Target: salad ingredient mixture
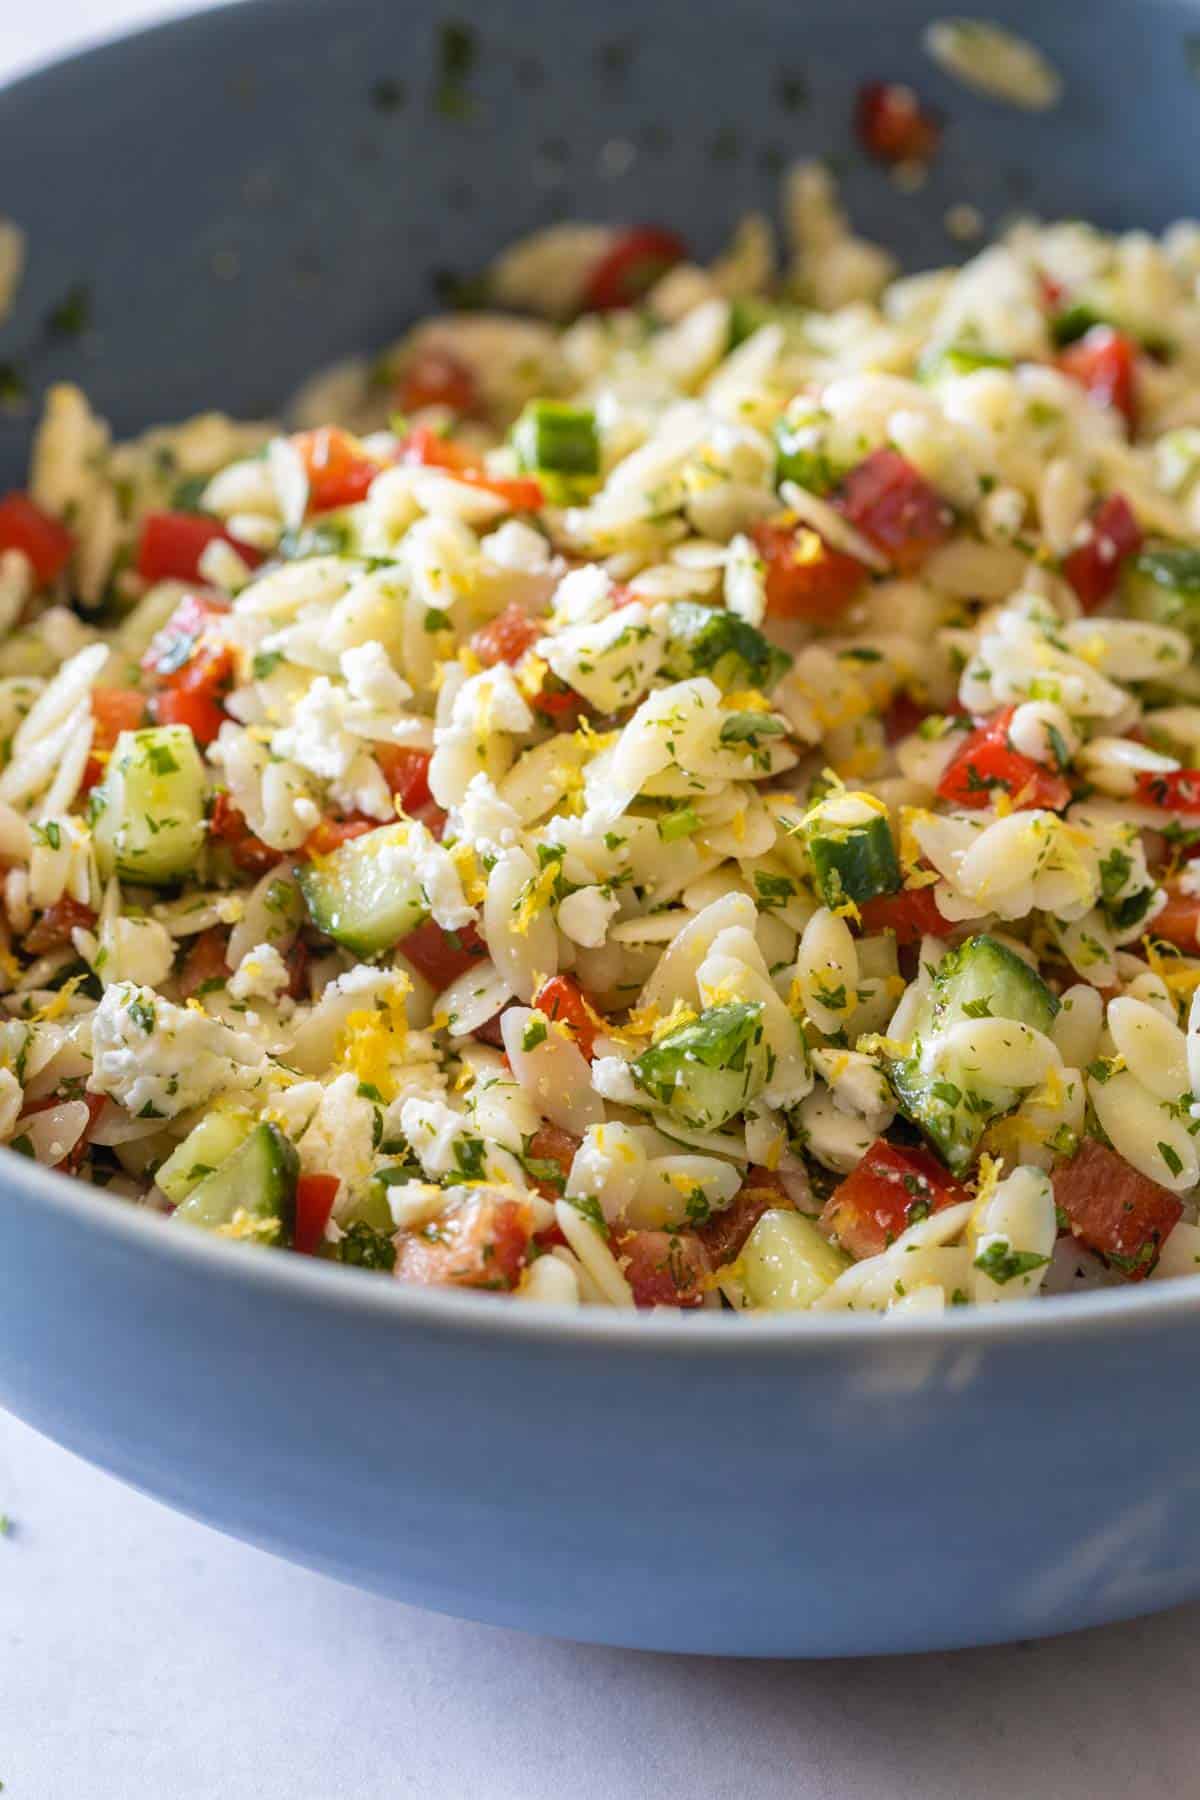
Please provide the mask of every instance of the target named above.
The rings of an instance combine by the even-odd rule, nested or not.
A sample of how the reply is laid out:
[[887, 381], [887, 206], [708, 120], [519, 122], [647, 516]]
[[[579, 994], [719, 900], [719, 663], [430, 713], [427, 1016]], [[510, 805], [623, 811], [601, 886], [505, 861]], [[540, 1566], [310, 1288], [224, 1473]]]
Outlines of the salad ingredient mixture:
[[[962, 267], [899, 278], [887, 254], [852, 235], [824, 169], [802, 164], [787, 180], [787, 258], [757, 215], [708, 268], [662, 227], [559, 226], [511, 248], [489, 273], [485, 308], [425, 320], [383, 355], [310, 382], [284, 427], [205, 415], [118, 445], [74, 386], [49, 392], [26, 490], [0, 498], [0, 1137], [9, 1148], [189, 1228], [418, 1282], [568, 1304], [908, 1315], [1189, 1274], [1200, 1266], [1200, 325], [1200, 227], [1112, 237], [1080, 224], [1015, 226]], [[876, 84], [859, 99], [859, 135], [882, 161], [922, 160], [941, 128], [907, 90]]]

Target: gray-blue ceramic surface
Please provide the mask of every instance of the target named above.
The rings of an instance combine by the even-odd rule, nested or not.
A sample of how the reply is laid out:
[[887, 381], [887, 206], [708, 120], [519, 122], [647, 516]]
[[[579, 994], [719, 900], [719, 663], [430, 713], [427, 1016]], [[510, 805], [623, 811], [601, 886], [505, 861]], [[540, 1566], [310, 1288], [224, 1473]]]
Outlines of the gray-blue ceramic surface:
[[[772, 1655], [891, 1651], [982, 1643], [1103, 1622], [1200, 1595], [1200, 1429], [1190, 1408], [1190, 1372], [1200, 1345], [1200, 1286], [1173, 1285], [883, 1327], [870, 1321], [573, 1315], [404, 1289], [377, 1276], [222, 1244], [131, 1210], [0, 1151], [0, 1399], [64, 1444], [177, 1507], [296, 1560], [405, 1600], [536, 1631], [649, 1648]], [[30, 231], [30, 272], [0, 348], [32, 385], [76, 376], [121, 430], [214, 404], [259, 414], [315, 365], [385, 340], [432, 303], [435, 271], [469, 272], [513, 234], [565, 214], [671, 221], [709, 251], [744, 206], [769, 200], [775, 168], [801, 151], [838, 154], [855, 220], [915, 263], [946, 259], [945, 208], [969, 199], [992, 225], [1016, 206], [1155, 228], [1197, 206], [1196, 7], [1097, 0], [1085, 8], [989, 0], [983, 11], [1033, 35], [1065, 73], [1065, 99], [1053, 113], [1024, 116], [958, 89], [921, 57], [917, 33], [932, 9], [906, 0], [631, 3], [569, 10], [558, 0], [494, 0], [477, 18], [478, 60], [446, 95], [437, 5], [261, 0], [166, 25], [36, 73], [0, 95], [0, 207]], [[909, 198], [853, 155], [847, 121], [856, 85], [868, 76], [912, 80], [947, 113], [945, 148], [924, 190]], [[46, 311], [79, 281], [90, 285], [92, 325], [81, 340], [46, 334]], [[29, 420], [0, 422], [0, 487], [20, 478]]]

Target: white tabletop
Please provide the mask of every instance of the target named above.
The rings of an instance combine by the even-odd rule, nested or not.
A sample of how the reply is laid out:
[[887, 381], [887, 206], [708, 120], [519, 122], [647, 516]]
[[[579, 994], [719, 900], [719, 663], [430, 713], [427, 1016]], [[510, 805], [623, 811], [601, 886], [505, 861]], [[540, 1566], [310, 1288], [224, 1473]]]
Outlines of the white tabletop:
[[[447, 1620], [350, 1591], [225, 1539], [127, 1491], [0, 1414], [0, 1510], [13, 1524], [0, 1541], [0, 1775], [6, 1800], [225, 1800], [669, 1800], [1093, 1800], [1157, 1800], [1193, 1791], [1200, 1754], [1200, 1609], [1041, 1645], [891, 1661], [773, 1664], [686, 1660], [572, 1646]], [[0, 3], [0, 74], [97, 35], [97, 10], [85, 0], [41, 0], [37, 7]], [[109, 29], [169, 11], [161, 0], [106, 0]]]

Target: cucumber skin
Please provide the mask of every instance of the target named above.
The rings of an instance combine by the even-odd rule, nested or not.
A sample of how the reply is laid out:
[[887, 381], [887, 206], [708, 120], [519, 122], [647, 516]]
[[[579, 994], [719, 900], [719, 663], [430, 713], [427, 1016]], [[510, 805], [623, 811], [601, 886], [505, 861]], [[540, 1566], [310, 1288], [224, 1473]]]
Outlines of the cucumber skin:
[[[944, 1028], [970, 1016], [963, 1011], [964, 1004], [1008, 990], [1008, 999], [993, 1006], [994, 1015], [1019, 1022], [1043, 1033], [1049, 1030], [1060, 1004], [1041, 979], [1017, 954], [984, 933], [950, 952], [939, 969], [932, 992], [918, 1020], [913, 1036], [925, 1042]], [[970, 1088], [953, 1081], [953, 1072], [943, 1069], [934, 1077], [922, 1070], [918, 1056], [891, 1060], [886, 1071], [902, 1113], [925, 1134], [954, 1173], [962, 1173], [972, 1161], [986, 1125], [1012, 1108], [1019, 1096], [1016, 1090], [976, 1083]], [[977, 1110], [935, 1095], [931, 1089], [948, 1084], [973, 1093], [980, 1103]]]
[[[200, 854], [206, 838], [205, 801], [208, 784], [203, 762], [189, 727], [175, 725], [120, 732], [103, 782], [93, 799], [93, 839], [101, 872], [106, 879], [114, 872], [131, 881], [150, 886], [170, 885], [187, 874]], [[175, 766], [164, 772], [153, 769], [154, 754], [167, 755]], [[171, 822], [152, 832], [145, 821], [156, 814], [165, 815]]]
[[[1182, 630], [1200, 645], [1200, 552], [1173, 547], [1166, 549], [1146, 549], [1131, 559], [1122, 573], [1121, 593], [1128, 610], [1134, 617]], [[1174, 570], [1178, 571], [1176, 579], [1170, 579]]]
[[329, 856], [298, 869], [297, 881], [313, 924], [327, 936], [363, 957], [373, 956], [393, 947], [428, 918], [429, 908], [414, 890], [403, 891], [398, 871], [383, 871], [378, 878], [383, 891], [374, 895], [355, 890], [369, 885], [375, 859], [388, 843], [402, 844], [408, 827], [386, 826], [348, 842]]
[[857, 903], [895, 892], [901, 886], [901, 873], [887, 818], [881, 815], [861, 825], [850, 828], [841, 836], [827, 835], [817, 831], [809, 836], [808, 847], [821, 896], [826, 906], [839, 907], [848, 900]]
[[[288, 1247], [292, 1242], [295, 1220], [295, 1200], [300, 1161], [294, 1145], [275, 1125], [266, 1122], [256, 1125], [245, 1140], [222, 1165], [198, 1185], [172, 1215], [172, 1219], [211, 1231], [231, 1222], [239, 1208], [257, 1218], [275, 1218], [280, 1226], [271, 1247]], [[256, 1182], [260, 1190], [256, 1196], [252, 1190]]]

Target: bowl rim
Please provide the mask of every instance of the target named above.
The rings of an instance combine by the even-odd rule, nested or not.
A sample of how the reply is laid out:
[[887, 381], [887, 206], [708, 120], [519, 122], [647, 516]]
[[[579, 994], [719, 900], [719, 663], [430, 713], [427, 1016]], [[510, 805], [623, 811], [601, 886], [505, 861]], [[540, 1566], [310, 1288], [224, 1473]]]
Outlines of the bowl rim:
[[513, 1303], [511, 1298], [424, 1287], [318, 1259], [231, 1243], [202, 1230], [172, 1230], [167, 1215], [106, 1195], [84, 1181], [35, 1164], [0, 1146], [0, 1206], [45, 1206], [64, 1227], [111, 1239], [151, 1263], [164, 1263], [258, 1291], [265, 1288], [281, 1302], [322, 1301], [327, 1312], [427, 1328], [434, 1335], [520, 1342], [570, 1341], [610, 1351], [774, 1357], [783, 1352], [859, 1350], [873, 1342], [872, 1355], [938, 1348], [958, 1352], [993, 1343], [1156, 1329], [1200, 1316], [1200, 1279], [1142, 1283], [1090, 1294], [1032, 1297], [994, 1305], [954, 1307], [934, 1318], [890, 1318], [873, 1313], [755, 1315], [743, 1320], [730, 1313]]
[[[1138, 1332], [1200, 1317], [1200, 1279], [1138, 1284], [1089, 1294], [1020, 1299], [994, 1305], [951, 1308], [937, 1318], [888, 1318], [872, 1313], [755, 1315], [750, 1321], [732, 1315], [661, 1308], [649, 1312], [594, 1306], [495, 1303], [497, 1297], [426, 1288], [310, 1257], [259, 1254], [201, 1231], [171, 1231], [165, 1215], [106, 1195], [85, 1181], [31, 1163], [0, 1145], [0, 1206], [45, 1206], [63, 1226], [123, 1243], [150, 1263], [168, 1263], [250, 1289], [266, 1289], [282, 1301], [322, 1300], [326, 1312], [425, 1326], [432, 1335], [523, 1342], [567, 1341], [615, 1352], [718, 1356], [759, 1360], [789, 1353], [859, 1350], [875, 1339], [870, 1354], [881, 1357], [917, 1348], [962, 1351], [987, 1344], [1103, 1334], [1118, 1328]], [[76, 42], [65, 52], [20, 65], [0, 86], [0, 101], [31, 85], [75, 71], [76, 65], [111, 53], [118, 55], [135, 42], [184, 30], [228, 27], [232, 16], [282, 10], [292, 0], [218, 0], [208, 6], [184, 5], [166, 15]]]

